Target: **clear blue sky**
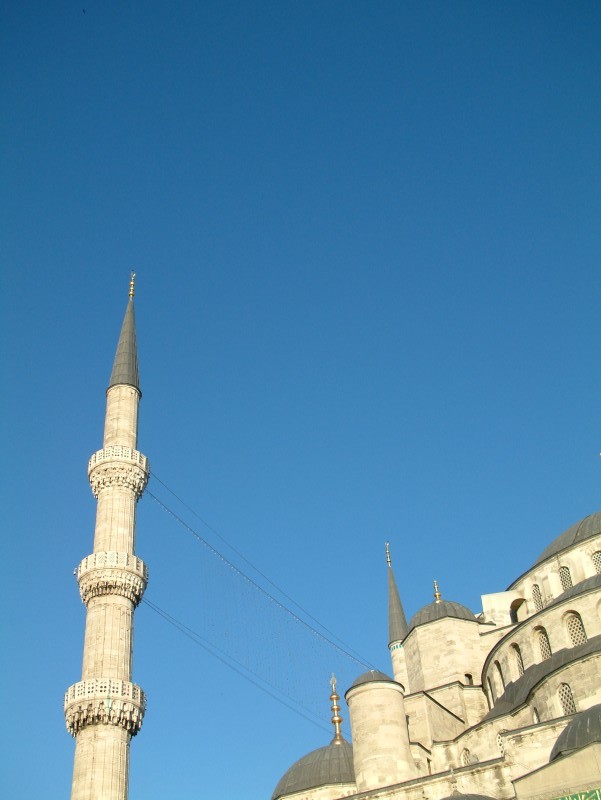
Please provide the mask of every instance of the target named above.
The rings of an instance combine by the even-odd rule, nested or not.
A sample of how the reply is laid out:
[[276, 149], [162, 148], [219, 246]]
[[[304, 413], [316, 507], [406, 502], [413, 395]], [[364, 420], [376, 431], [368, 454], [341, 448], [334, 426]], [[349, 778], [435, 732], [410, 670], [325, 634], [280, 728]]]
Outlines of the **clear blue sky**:
[[[595, 2], [242, 2], [23, 2], [3, 3], [1, 25], [3, 496], [3, 796], [55, 800], [69, 796], [73, 748], [62, 718], [62, 692], [80, 678], [84, 612], [71, 571], [92, 548], [95, 506], [86, 478], [87, 458], [101, 446], [104, 400], [132, 267], [138, 274], [136, 305], [143, 396], [139, 443], [154, 472], [247, 558], [366, 660], [388, 671], [384, 541], [390, 540], [396, 573], [408, 616], [431, 600], [431, 581], [438, 578], [444, 596], [479, 610], [479, 594], [503, 590], [565, 528], [599, 507], [601, 172], [601, 6]], [[148, 717], [132, 748], [131, 798], [241, 797], [266, 800], [286, 767], [331, 736], [283, 706], [191, 642], [142, 604], [136, 615], [134, 677], [149, 693]], [[145, 496], [140, 504], [137, 548], [152, 572], [147, 598], [249, 665], [260, 675], [322, 708], [327, 729], [329, 671], [353, 672], [334, 650], [313, 652], [306, 638]], [[150, 488], [237, 564], [241, 560], [152, 479]]]

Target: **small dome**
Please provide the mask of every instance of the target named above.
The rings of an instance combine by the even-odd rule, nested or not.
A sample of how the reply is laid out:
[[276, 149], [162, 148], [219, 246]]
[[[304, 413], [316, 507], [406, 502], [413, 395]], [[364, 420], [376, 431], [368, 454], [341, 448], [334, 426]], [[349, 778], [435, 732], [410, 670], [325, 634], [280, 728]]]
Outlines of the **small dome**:
[[392, 683], [396, 682], [390, 677], [381, 671], [371, 669], [359, 676], [352, 684], [348, 691], [360, 685], [372, 682], [385, 682]]
[[468, 608], [458, 603], [441, 599], [441, 600], [430, 603], [418, 611], [412, 618], [409, 624], [409, 630], [424, 624], [448, 617], [476, 622], [476, 617]]
[[535, 565], [541, 563], [551, 557], [574, 545], [582, 542], [596, 535], [601, 534], [601, 512], [596, 512], [586, 517], [571, 527], [555, 539], [551, 543], [542, 553], [535, 563]]
[[279, 781], [272, 795], [271, 800], [276, 800], [282, 796], [323, 786], [337, 784], [355, 784], [355, 777], [352, 752], [352, 745], [344, 740], [337, 744], [331, 744], [317, 749], [304, 756], [292, 765]]
[[551, 752], [549, 762], [580, 749], [594, 742], [601, 742], [601, 704], [598, 704], [576, 715], [566, 727], [559, 736]]
[[444, 798], [441, 798], [441, 800], [457, 800], [458, 797], [461, 800], [496, 800], [489, 796], [478, 794], [462, 794], [458, 792], [454, 792], [453, 794]]

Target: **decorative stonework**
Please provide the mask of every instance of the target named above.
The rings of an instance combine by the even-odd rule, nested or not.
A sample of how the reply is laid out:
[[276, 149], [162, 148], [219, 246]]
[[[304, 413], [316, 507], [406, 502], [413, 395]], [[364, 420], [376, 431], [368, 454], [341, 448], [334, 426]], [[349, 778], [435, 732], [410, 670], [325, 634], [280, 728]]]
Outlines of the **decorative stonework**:
[[149, 475], [149, 468], [148, 459], [138, 451], [124, 446], [111, 446], [95, 452], [88, 462], [88, 474], [93, 494], [97, 499], [100, 492], [104, 489], [117, 486], [127, 488], [134, 492], [137, 500], [141, 496], [147, 483]]
[[132, 554], [113, 552], [96, 552], [83, 559], [76, 571], [82, 601], [87, 604], [90, 598], [103, 595], [116, 594], [121, 595], [129, 599], [137, 606], [141, 599], [146, 587], [148, 579], [148, 570], [143, 561]]
[[65, 694], [64, 707], [67, 729], [72, 736], [76, 736], [78, 732], [88, 725], [105, 724], [123, 727], [134, 737], [141, 727], [146, 706], [145, 694], [139, 686], [127, 681], [104, 679], [93, 679], [79, 682], [70, 687]]

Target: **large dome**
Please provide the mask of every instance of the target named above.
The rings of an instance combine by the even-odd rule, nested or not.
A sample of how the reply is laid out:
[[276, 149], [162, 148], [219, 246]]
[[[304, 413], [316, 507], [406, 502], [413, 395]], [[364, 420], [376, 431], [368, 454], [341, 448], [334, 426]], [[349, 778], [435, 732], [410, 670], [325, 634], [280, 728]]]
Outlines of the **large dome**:
[[555, 539], [551, 543], [542, 553], [535, 563], [538, 564], [574, 545], [601, 533], [601, 512], [595, 512], [575, 524]]
[[475, 615], [466, 607], [458, 603], [441, 599], [441, 600], [432, 602], [421, 609], [411, 618], [409, 625], [409, 630], [421, 625], [437, 620], [450, 617], [453, 618], [473, 621], [477, 621]]
[[344, 740], [337, 744], [333, 744], [314, 750], [293, 764], [279, 781], [272, 795], [271, 800], [276, 800], [282, 796], [322, 786], [337, 784], [355, 784], [355, 777], [352, 752], [352, 746]]
[[478, 794], [469, 794], [467, 795], [455, 792], [453, 794], [444, 798], [441, 798], [441, 800], [495, 800], [492, 797]]
[[580, 749], [594, 742], [601, 742], [601, 704], [598, 704], [576, 715], [566, 727], [559, 736], [551, 752], [549, 760], [550, 761]]

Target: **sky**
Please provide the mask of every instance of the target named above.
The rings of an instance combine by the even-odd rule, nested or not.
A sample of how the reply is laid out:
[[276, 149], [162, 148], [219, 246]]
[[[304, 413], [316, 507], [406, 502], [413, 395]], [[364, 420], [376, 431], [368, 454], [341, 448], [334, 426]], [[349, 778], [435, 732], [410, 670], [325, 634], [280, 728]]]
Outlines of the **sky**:
[[[183, 2], [21, 2], [1, 3], [1, 146], [2, 501], [4, 749], [0, 786], [5, 797], [59, 799], [69, 793], [74, 745], [64, 728], [62, 692], [80, 678], [85, 613], [71, 572], [92, 549], [95, 503], [87, 482], [87, 459], [101, 446], [105, 395], [133, 269], [136, 273], [136, 312], [142, 393], [138, 447], [150, 458], [152, 477], [138, 508], [137, 548], [151, 575], [145, 602], [137, 609], [133, 677], [148, 693], [147, 717], [131, 748], [130, 798], [222, 796], [267, 800], [284, 771], [300, 756], [329, 742], [329, 676], [338, 672], [340, 694], [367, 665], [389, 672], [385, 546], [387, 540], [407, 617], [431, 601], [434, 577], [444, 597], [480, 611], [482, 594], [505, 590], [564, 529], [599, 508], [601, 169], [601, 6], [594, 2]], [[176, 630], [155, 608], [179, 621]]]

